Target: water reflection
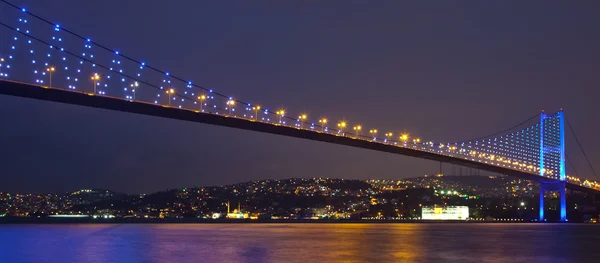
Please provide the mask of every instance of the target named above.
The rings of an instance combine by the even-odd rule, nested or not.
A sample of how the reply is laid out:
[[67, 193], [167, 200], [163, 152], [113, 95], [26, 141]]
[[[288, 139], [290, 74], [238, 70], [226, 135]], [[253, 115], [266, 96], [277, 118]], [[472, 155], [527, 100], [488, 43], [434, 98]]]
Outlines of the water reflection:
[[86, 263], [105, 262], [417, 262], [597, 262], [600, 253], [595, 247], [600, 238], [600, 227], [595, 225], [545, 224], [249, 224], [160, 224], [156, 225], [132, 224], [128, 225], [0, 225], [0, 247], [2, 251], [0, 262], [78, 262]]

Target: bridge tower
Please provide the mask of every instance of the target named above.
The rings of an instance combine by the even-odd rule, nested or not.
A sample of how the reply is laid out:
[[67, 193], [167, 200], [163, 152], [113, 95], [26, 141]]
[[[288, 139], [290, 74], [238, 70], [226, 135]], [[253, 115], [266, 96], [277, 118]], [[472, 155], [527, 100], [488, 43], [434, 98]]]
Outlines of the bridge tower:
[[566, 212], [566, 170], [565, 163], [564, 112], [561, 110], [553, 115], [549, 115], [543, 112], [541, 113], [539, 135], [540, 144], [539, 155], [540, 155], [539, 172], [540, 176], [547, 177], [560, 180], [557, 182], [540, 182], [540, 195], [539, 220], [544, 222], [544, 193], [547, 191], [558, 191], [560, 196], [559, 208], [560, 210], [560, 221], [567, 221]]

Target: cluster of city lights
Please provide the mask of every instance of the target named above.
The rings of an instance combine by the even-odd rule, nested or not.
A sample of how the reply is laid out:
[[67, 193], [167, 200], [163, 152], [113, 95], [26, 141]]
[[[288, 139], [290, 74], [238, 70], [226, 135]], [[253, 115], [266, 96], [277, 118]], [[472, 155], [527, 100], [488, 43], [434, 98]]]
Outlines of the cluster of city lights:
[[[313, 123], [307, 113], [291, 114], [284, 109], [269, 110], [259, 105], [251, 104], [197, 85], [122, 54], [70, 31], [30, 13], [24, 9], [18, 9], [24, 15], [51, 25], [51, 40], [45, 41], [34, 37], [27, 19], [22, 17], [17, 22], [20, 28], [4, 27], [15, 30], [14, 42], [10, 49], [13, 53], [6, 57], [0, 57], [0, 78], [7, 79], [14, 74], [8, 62], [31, 62], [35, 79], [26, 81], [45, 88], [60, 89], [96, 96], [98, 95], [135, 102], [156, 104], [165, 107], [175, 108], [208, 114], [212, 114], [327, 134], [346, 138], [423, 151], [521, 171], [559, 180], [559, 170], [560, 155], [556, 154], [556, 150], [540, 154], [540, 138], [556, 144], [558, 129], [551, 119], [543, 127], [537, 124], [516, 132], [496, 137], [458, 143], [435, 143], [431, 141], [423, 142], [417, 137], [413, 137], [406, 133], [383, 132], [380, 138], [378, 129], [368, 128], [358, 123], [354, 124], [346, 120], [330, 123], [327, 117], [321, 117]], [[84, 42], [84, 52], [72, 52], [64, 47], [68, 35]], [[568, 176], [565, 181], [591, 188], [600, 189], [599, 183]], [[22, 47], [17, 45], [24, 42], [29, 57], [15, 58], [17, 51]], [[103, 51], [110, 52], [110, 61], [107, 66], [99, 61], [101, 56], [96, 55]], [[37, 41], [51, 50], [47, 53], [39, 52], [41, 59], [33, 46]], [[135, 69], [134, 76], [126, 74], [126, 63], [134, 63]], [[152, 73], [161, 75], [156, 80], [142, 79], [142, 75], [150, 77]], [[545, 129], [551, 132], [542, 136], [540, 131]], [[88, 85], [79, 82], [88, 77]], [[158, 90], [155, 95], [149, 94], [151, 89]], [[174, 87], [183, 82], [181, 90]], [[540, 169], [540, 160], [544, 165], [545, 169]], [[55, 78], [60, 74], [61, 79]]]

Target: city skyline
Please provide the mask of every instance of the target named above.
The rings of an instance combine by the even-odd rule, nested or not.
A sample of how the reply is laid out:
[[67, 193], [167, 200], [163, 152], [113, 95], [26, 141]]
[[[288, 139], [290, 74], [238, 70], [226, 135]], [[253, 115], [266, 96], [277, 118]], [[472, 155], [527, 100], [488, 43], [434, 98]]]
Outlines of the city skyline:
[[[503, 176], [437, 176], [419, 177], [402, 180], [348, 180], [332, 178], [291, 178], [279, 180], [256, 180], [221, 186], [200, 186], [171, 189], [150, 193], [128, 195], [104, 189], [82, 189], [61, 193], [14, 193], [0, 192], [0, 217], [34, 218], [63, 217], [103, 219], [111, 218], [150, 219], [164, 218], [179, 219], [224, 219], [226, 215], [230, 219], [302, 219], [378, 219], [393, 220], [420, 219], [421, 207], [443, 207], [468, 204], [472, 216], [461, 220], [482, 220], [491, 216], [488, 220], [532, 221], [537, 219], [536, 200], [537, 188], [535, 182]], [[571, 210], [573, 220], [578, 208], [590, 206], [583, 196], [575, 197], [578, 201]]]
[[[592, 88], [597, 81], [589, 70], [593, 65], [578, 68], [568, 62], [575, 56], [581, 63], [598, 40], [575, 20], [552, 29], [551, 14], [564, 14], [576, 9], [555, 10], [548, 7], [556, 13], [533, 13], [544, 19], [528, 25], [540, 33], [552, 33], [559, 41], [570, 34], [573, 26], [580, 30], [566, 43], [541, 43], [537, 35], [514, 29], [516, 22], [497, 24], [490, 17], [485, 25], [515, 30], [496, 37], [500, 40], [520, 40], [527, 44], [515, 49], [502, 41], [494, 42], [482, 29], [451, 27], [468, 22], [456, 16], [459, 11], [468, 18], [480, 9], [499, 16], [503, 12], [489, 9], [488, 3], [468, 9], [413, 7], [422, 12], [406, 19], [415, 24], [395, 22], [406, 27], [397, 31], [419, 37], [397, 48], [390, 43], [404, 43], [401, 38], [378, 34], [376, 22], [366, 23], [355, 31], [347, 32], [333, 21], [322, 29], [338, 34], [324, 36], [301, 15], [307, 15], [322, 25], [327, 15], [347, 19], [353, 15], [370, 17], [364, 14], [334, 14], [326, 5], [286, 11], [297, 14], [287, 19], [304, 32], [284, 33], [287, 27], [268, 24], [269, 18], [280, 17], [267, 6], [253, 10], [235, 10], [250, 17], [248, 26], [239, 21], [229, 29], [231, 35], [222, 37], [245, 36], [249, 31], [263, 29], [279, 49], [259, 55], [251, 51], [261, 50], [262, 46], [246, 46], [247, 42], [265, 44], [270, 41], [249, 37], [222, 48], [207, 48], [198, 54], [185, 52], [183, 47], [193, 47], [191, 41], [153, 41], [138, 49], [140, 39], [149, 39], [150, 32], [129, 32], [139, 28], [136, 22], [129, 22], [111, 32], [90, 19], [86, 21], [104, 43], [121, 43], [123, 50], [136, 54], [152, 54], [154, 63], [195, 77], [193, 69], [199, 66], [204, 73], [194, 81], [240, 96], [270, 105], [327, 117], [395, 133], [404, 132], [424, 138], [454, 140], [476, 137], [508, 127], [542, 109], [551, 110], [563, 107], [585, 145], [598, 145], [594, 132], [598, 124], [591, 121], [599, 110], [592, 108], [595, 92]], [[15, 176], [2, 182], [3, 190], [54, 189], [84, 184], [88, 188], [103, 188], [139, 192], [158, 190], [170, 185], [225, 184], [245, 179], [288, 177], [312, 177], [315, 172], [350, 179], [362, 179], [370, 173], [389, 179], [397, 179], [399, 170], [412, 174], [435, 173], [439, 164], [415, 159], [275, 136], [197, 124], [193, 124], [0, 96], [1, 115], [11, 127], [0, 131], [3, 148], [0, 157], [7, 162], [2, 173]], [[446, 53], [432, 48], [410, 46], [427, 43], [428, 38], [414, 31], [419, 25], [433, 31], [432, 37], [463, 44], [473, 37], [473, 44], [491, 44], [480, 50], [466, 50], [464, 45], [447, 47]], [[317, 49], [314, 54], [293, 55], [294, 51], [309, 50], [300, 44], [291, 45], [286, 37], [299, 37], [303, 35], [313, 36], [305, 44]], [[165, 47], [179, 59], [191, 54], [183, 63], [175, 63], [162, 53], [155, 54], [146, 49]], [[308, 64], [291, 64], [289, 70], [274, 68], [282, 59], [276, 56], [291, 56], [291, 60]], [[461, 33], [458, 38], [449, 38], [440, 26], [442, 21], [451, 22], [445, 29]], [[551, 55], [557, 61], [552, 68], [535, 57]], [[509, 76], [483, 88], [484, 83], [497, 73]], [[68, 12], [45, 7], [36, 7], [27, 2], [31, 9], [53, 13]], [[69, 10], [69, 15], [61, 16], [71, 28], [77, 24], [66, 20], [80, 21]], [[580, 85], [566, 90], [561, 85], [566, 79]], [[590, 159], [597, 160], [598, 153], [594, 147], [588, 147]], [[517, 63], [530, 74], [522, 76], [512, 63]], [[110, 11], [101, 7], [91, 14], [101, 16]], [[170, 33], [176, 40], [188, 31], [183, 30]], [[251, 48], [245, 56], [235, 52], [240, 47]], [[397, 19], [390, 11], [377, 19]], [[415, 65], [421, 65], [421, 72], [405, 73]], [[361, 66], [348, 67], [348, 59], [359, 61]], [[584, 162], [577, 162], [581, 175], [587, 169]], [[585, 94], [574, 99], [561, 92]], [[455, 11], [445, 17], [439, 10]], [[363, 41], [363, 35], [375, 36], [369, 41]], [[359, 4], [344, 7], [357, 11]], [[384, 7], [372, 7], [379, 15]], [[523, 66], [517, 62], [526, 62], [536, 66]], [[453, 52], [460, 51], [462, 62]], [[418, 53], [407, 58], [400, 54]], [[254, 61], [263, 67], [250, 67]], [[214, 6], [224, 11], [231, 7]], [[114, 23], [126, 17], [116, 16]], [[150, 13], [160, 11], [147, 7]], [[589, 171], [585, 177], [594, 180]], [[447, 128], [460, 124], [460, 129]], [[573, 47], [563, 51], [563, 45]], [[336, 99], [342, 93], [345, 100]], [[498, 54], [507, 55], [503, 61]], [[490, 53], [495, 48], [501, 53]], [[468, 83], [467, 88], [458, 84]]]

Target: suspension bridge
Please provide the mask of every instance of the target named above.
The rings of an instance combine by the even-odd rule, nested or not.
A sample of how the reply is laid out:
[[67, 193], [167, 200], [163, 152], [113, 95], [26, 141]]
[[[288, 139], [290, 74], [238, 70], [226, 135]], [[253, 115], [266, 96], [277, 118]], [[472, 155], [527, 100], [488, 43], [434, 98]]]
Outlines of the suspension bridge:
[[568, 159], [565, 152], [565, 125], [569, 125], [562, 110], [554, 113], [542, 112], [504, 131], [472, 140], [456, 142], [442, 142], [422, 139], [405, 134], [383, 133], [374, 128], [369, 128], [343, 121], [332, 121], [324, 117], [313, 119], [302, 113], [293, 114], [283, 109], [274, 109], [245, 101], [215, 90], [201, 86], [190, 80], [171, 73], [95, 41], [90, 37], [75, 32], [5, 0], [0, 0], [0, 4], [9, 7], [7, 12], [0, 17], [0, 42], [7, 46], [0, 46], [0, 94], [127, 112], [222, 126], [268, 133], [380, 151], [459, 165], [535, 181], [540, 184], [540, 220], [544, 220], [544, 191], [558, 191], [560, 198], [560, 221], [566, 221], [566, 188], [582, 191], [600, 191], [600, 185], [597, 181], [586, 180], [567, 174], [565, 163]]

